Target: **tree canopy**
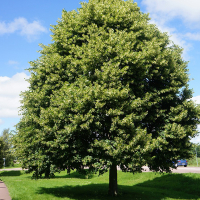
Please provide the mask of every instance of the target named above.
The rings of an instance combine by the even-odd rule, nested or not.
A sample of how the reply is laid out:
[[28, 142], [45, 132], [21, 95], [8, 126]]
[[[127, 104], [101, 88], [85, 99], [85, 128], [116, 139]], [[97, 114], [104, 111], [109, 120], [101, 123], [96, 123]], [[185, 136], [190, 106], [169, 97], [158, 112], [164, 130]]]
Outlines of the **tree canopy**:
[[192, 91], [188, 85], [189, 78], [187, 64], [182, 57], [182, 49], [171, 42], [167, 34], [160, 31], [155, 25], [150, 23], [148, 15], [141, 12], [137, 4], [131, 1], [115, 0], [89, 0], [89, 3], [81, 3], [82, 8], [68, 12], [63, 9], [62, 16], [57, 25], [52, 26], [52, 43], [48, 45], [42, 45], [41, 55], [37, 60], [30, 62], [29, 72], [31, 73], [29, 89], [22, 93], [23, 100], [21, 109], [22, 117], [17, 127], [17, 132], [15, 143], [16, 150], [21, 158], [24, 167], [35, 172], [35, 176], [39, 176], [44, 173], [49, 176], [58, 169], [76, 169], [80, 172], [84, 172], [84, 166], [88, 167], [90, 171], [102, 173], [110, 169], [110, 178], [109, 193], [115, 196], [117, 192], [117, 176], [116, 166], [120, 166], [121, 170], [132, 172], [141, 171], [143, 165], [147, 164], [152, 169], [158, 171], [169, 171], [173, 161], [180, 157], [190, 157], [192, 144], [189, 140], [197, 134], [196, 128], [199, 121], [199, 108], [191, 101]]

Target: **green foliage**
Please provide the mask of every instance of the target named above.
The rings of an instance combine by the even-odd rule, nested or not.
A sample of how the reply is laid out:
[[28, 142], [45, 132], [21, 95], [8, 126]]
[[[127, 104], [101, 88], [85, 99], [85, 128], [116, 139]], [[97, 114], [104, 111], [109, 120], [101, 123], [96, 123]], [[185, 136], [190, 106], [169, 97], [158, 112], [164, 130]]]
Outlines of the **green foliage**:
[[200, 156], [200, 145], [194, 145], [193, 150], [193, 154], [199, 158]]
[[29, 63], [31, 76], [29, 80], [30, 88], [21, 95], [23, 105], [21, 109], [22, 117], [17, 127], [17, 134], [15, 138], [15, 149], [22, 161], [23, 167], [35, 172], [35, 176], [40, 176], [44, 173], [47, 177], [52, 173], [62, 168], [66, 168], [69, 173], [72, 168], [84, 173], [84, 166], [88, 166], [90, 171], [104, 173], [112, 164], [120, 166], [123, 171], [135, 172], [140, 170], [143, 165], [148, 164], [150, 168], [159, 171], [169, 171], [173, 161], [180, 157], [187, 158], [191, 156], [191, 147], [190, 138], [195, 136], [200, 110], [191, 100], [192, 92], [188, 87], [188, 74], [187, 63], [181, 57], [182, 49], [176, 45], [171, 44], [168, 35], [159, 31], [155, 25], [149, 23], [149, 16], [141, 12], [137, 4], [131, 1], [115, 0], [90, 0], [89, 3], [82, 3], [82, 8], [77, 11], [68, 12], [63, 10], [62, 17], [52, 29], [52, 44], [42, 46], [41, 55], [38, 60]]
[[187, 160], [189, 168], [190, 167], [199, 167], [200, 165], [200, 158], [198, 157], [197, 159], [196, 155], [191, 158]]
[[3, 156], [4, 142], [2, 138], [0, 136], [0, 168], [4, 167], [3, 166], [3, 162], [4, 164], [3, 159], [4, 157]]
[[[2, 133], [2, 136], [0, 136], [0, 145], [2, 144], [2, 149], [0, 146], [0, 169], [3, 165], [1, 165], [1, 157], [2, 155], [2, 158], [5, 158], [5, 166], [7, 167], [11, 166], [14, 166], [14, 161], [15, 157], [13, 152], [12, 141], [11, 142], [12, 135], [10, 131], [8, 130], [10, 129], [4, 129]], [[2, 163], [3, 164], [3, 161]]]

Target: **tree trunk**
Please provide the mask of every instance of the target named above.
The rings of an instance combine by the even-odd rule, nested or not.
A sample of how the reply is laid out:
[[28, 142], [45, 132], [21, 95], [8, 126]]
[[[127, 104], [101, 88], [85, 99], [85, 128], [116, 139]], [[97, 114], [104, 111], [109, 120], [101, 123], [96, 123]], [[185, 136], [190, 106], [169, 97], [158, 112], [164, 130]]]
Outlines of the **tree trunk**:
[[118, 189], [117, 186], [117, 166], [114, 164], [112, 164], [111, 168], [110, 166], [109, 175], [109, 188], [108, 195], [111, 196], [117, 196]]
[[47, 164], [47, 168], [45, 170], [45, 178], [50, 178], [50, 166], [51, 165]]

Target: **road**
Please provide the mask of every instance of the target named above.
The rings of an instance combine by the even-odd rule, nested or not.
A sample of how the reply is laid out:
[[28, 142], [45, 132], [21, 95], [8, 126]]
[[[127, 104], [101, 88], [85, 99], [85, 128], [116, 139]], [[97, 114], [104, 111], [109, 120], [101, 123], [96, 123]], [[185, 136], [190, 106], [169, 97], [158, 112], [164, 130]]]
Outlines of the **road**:
[[[23, 169], [21, 168], [10, 168], [4, 169], [5, 168], [1, 169], [0, 170], [1, 171], [19, 171]], [[0, 200], [1, 200], [1, 199], [0, 198]]]
[[[172, 169], [172, 173], [200, 173], [200, 167], [188, 167], [181, 166], [177, 167], [177, 169]], [[148, 172], [149, 171], [148, 167], [143, 167], [145, 172]]]

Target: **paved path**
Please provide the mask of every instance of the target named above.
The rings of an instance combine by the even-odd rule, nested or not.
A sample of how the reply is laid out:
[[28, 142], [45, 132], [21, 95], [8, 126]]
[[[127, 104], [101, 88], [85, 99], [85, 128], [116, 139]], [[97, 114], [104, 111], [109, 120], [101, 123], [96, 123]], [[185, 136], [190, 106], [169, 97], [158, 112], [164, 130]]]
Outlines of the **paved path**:
[[11, 200], [11, 198], [9, 194], [8, 190], [5, 184], [1, 181], [0, 182], [0, 200]]
[[[6, 169], [0, 169], [0, 171], [19, 171], [23, 169], [21, 168], [10, 168]], [[1, 199], [0, 198], [0, 200], [1, 200]]]
[[180, 166], [182, 167], [177, 167], [177, 169], [173, 169], [172, 172], [177, 173], [200, 173], [200, 167], [186, 167]]
[[[178, 169], [172, 169], [172, 172], [175, 173], [200, 173], [200, 167], [188, 167], [180, 166], [178, 167], [176, 168]], [[145, 166], [144, 168], [143, 166], [143, 168], [145, 172], [149, 172], [150, 171], [149, 168]]]

